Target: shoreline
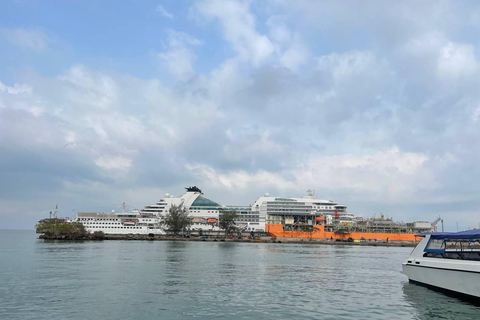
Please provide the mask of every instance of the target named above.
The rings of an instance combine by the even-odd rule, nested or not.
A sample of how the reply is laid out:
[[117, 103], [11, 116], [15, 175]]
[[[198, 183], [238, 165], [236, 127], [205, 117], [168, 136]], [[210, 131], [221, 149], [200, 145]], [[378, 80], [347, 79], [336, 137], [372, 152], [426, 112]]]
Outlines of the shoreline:
[[375, 241], [369, 240], [362, 242], [357, 242], [339, 241], [327, 239], [283, 238], [275, 238], [273, 241], [272, 237], [259, 237], [259, 239], [255, 239], [241, 238], [243, 239], [207, 238], [193, 237], [187, 238], [168, 236], [163, 235], [151, 237], [147, 235], [106, 235], [102, 237], [98, 237], [90, 236], [74, 238], [65, 236], [45, 235], [42, 234], [37, 238], [41, 240], [54, 241], [108, 241], [112, 240], [133, 241], [186, 241], [209, 242], [226, 242], [249, 243], [264, 243], [287, 244], [303, 244], [307, 245], [318, 244], [322, 245], [355, 246], [369, 246], [392, 247], [414, 247], [419, 243], [412, 241]]

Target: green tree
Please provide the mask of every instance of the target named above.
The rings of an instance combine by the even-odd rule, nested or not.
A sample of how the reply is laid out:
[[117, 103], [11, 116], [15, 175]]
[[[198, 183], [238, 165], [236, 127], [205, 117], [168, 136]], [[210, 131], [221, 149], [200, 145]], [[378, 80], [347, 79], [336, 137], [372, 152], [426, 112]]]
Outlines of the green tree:
[[62, 220], [52, 219], [46, 219], [39, 222], [36, 226], [36, 233], [42, 233], [48, 236], [65, 236], [71, 239], [76, 239], [81, 238], [86, 236], [87, 232], [85, 228], [82, 223], [78, 222], [67, 222]]
[[220, 212], [219, 219], [219, 225], [220, 229], [225, 230], [225, 236], [226, 236], [233, 233], [237, 228], [236, 227], [235, 220], [238, 216], [236, 211], [234, 210], [224, 210]]
[[172, 231], [176, 236], [179, 232], [187, 230], [191, 224], [191, 220], [186, 211], [180, 204], [180, 206], [172, 205], [165, 217], [163, 223], [167, 228], [168, 230]]
[[334, 233], [339, 236], [344, 237], [350, 233], [348, 229], [340, 229], [338, 231], [337, 229]]

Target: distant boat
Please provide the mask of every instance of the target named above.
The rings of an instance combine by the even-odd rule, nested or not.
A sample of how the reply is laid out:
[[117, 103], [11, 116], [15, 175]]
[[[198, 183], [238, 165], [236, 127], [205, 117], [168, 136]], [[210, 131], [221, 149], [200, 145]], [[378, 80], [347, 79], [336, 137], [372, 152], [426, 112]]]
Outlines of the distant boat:
[[408, 277], [411, 282], [415, 282], [435, 288], [449, 291], [455, 293], [478, 299], [480, 295], [480, 230], [470, 230], [466, 231], [453, 233], [436, 233], [417, 235], [423, 238], [412, 252], [409, 258], [402, 265], [403, 273]]

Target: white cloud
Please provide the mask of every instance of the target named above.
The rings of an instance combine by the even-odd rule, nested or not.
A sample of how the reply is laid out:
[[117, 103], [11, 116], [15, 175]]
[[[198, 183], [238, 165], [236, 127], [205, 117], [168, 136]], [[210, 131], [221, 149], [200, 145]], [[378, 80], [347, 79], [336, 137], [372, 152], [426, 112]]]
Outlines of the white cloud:
[[28, 110], [33, 116], [38, 117], [39, 117], [45, 113], [45, 109], [41, 107], [37, 106], [34, 106], [28, 109]]
[[167, 30], [168, 44], [168, 51], [158, 53], [158, 56], [161, 61], [164, 68], [177, 79], [185, 80], [193, 76], [195, 72], [192, 64], [195, 59], [195, 55], [189, 50], [187, 46], [195, 46], [202, 45], [202, 42], [194, 37], [183, 32], [179, 32], [172, 30]]
[[480, 116], [480, 106], [476, 108], [473, 112], [471, 117], [474, 122], [477, 122]]
[[46, 34], [39, 30], [35, 29], [24, 29], [20, 28], [12, 29], [5, 29], [5, 28], [1, 30], [3, 35], [8, 41], [17, 46], [29, 49], [36, 51], [42, 51], [48, 48], [48, 38]]
[[404, 199], [413, 194], [418, 188], [434, 187], [436, 183], [427, 177], [428, 169], [423, 166], [427, 161], [429, 157], [420, 153], [402, 152], [396, 147], [384, 151], [380, 151], [370, 155], [360, 155], [314, 156], [293, 171], [298, 182], [307, 185], [315, 185], [315, 181], [321, 181], [330, 188], [339, 188], [361, 190], [368, 193], [370, 197], [384, 197], [390, 201], [394, 199]]
[[[28, 112], [34, 116], [34, 117], [38, 117], [45, 113], [45, 109], [41, 105], [41, 101], [31, 100], [32, 96], [32, 87], [28, 85], [24, 84], [19, 84], [17, 83], [13, 86], [5, 86], [0, 80], [0, 107], [6, 108], [8, 107], [12, 109], [19, 110], [23, 110]], [[15, 99], [15, 96], [19, 96], [28, 100], [30, 103], [24, 103], [21, 99], [19, 100]], [[1, 92], [7, 93], [7, 95], [2, 97]]]
[[223, 33], [226, 40], [230, 42], [237, 53], [241, 58], [251, 62], [256, 65], [268, 58], [274, 52], [274, 48], [268, 37], [259, 33], [256, 29], [255, 24], [256, 24], [254, 15], [249, 11], [250, 2], [211, 0], [201, 2], [197, 3], [197, 7], [200, 13], [204, 16], [211, 19], [218, 19], [221, 24]]
[[132, 160], [130, 159], [119, 156], [116, 157], [102, 156], [95, 160], [96, 165], [103, 168], [110, 169], [126, 169], [130, 167], [132, 163]]
[[67, 84], [64, 94], [73, 103], [77, 105], [77, 107], [92, 107], [100, 109], [107, 109], [115, 107], [117, 102], [118, 92], [117, 84], [113, 78], [99, 73], [92, 72], [85, 67], [80, 65], [77, 65], [70, 68], [66, 74], [59, 77], [59, 79]]
[[273, 40], [273, 44], [275, 48], [276, 54], [279, 58], [280, 64], [293, 71], [297, 71], [299, 67], [305, 64], [310, 56], [311, 55], [309, 47], [301, 40], [300, 34], [291, 31], [284, 22], [283, 23], [279, 17], [272, 17], [267, 22], [271, 39]]
[[473, 46], [469, 44], [462, 44], [449, 42], [441, 48], [438, 60], [438, 73], [443, 77], [457, 79], [462, 76], [468, 76], [477, 73], [478, 69], [478, 63], [477, 63]]
[[24, 94], [30, 94], [32, 93], [32, 89], [29, 85], [23, 84], [19, 84], [15, 83], [13, 87], [5, 85], [0, 81], [0, 91], [3, 91], [13, 95]]
[[156, 11], [160, 13], [163, 16], [170, 19], [174, 19], [174, 18], [173, 14], [167, 11], [162, 5], [158, 5], [156, 9]]
[[292, 189], [293, 184], [283, 179], [281, 175], [261, 170], [252, 173], [243, 170], [233, 171], [226, 173], [220, 173], [215, 169], [207, 165], [201, 164], [187, 164], [186, 169], [190, 171], [192, 175], [196, 176], [199, 180], [204, 181], [205, 184], [217, 188], [225, 187], [231, 190], [240, 189], [244, 190], [251, 187], [253, 184], [256, 188], [261, 187], [268, 188], [274, 186], [286, 189]]
[[285, 51], [281, 57], [280, 60], [283, 65], [289, 69], [295, 71], [299, 69], [299, 67], [305, 64], [310, 54], [308, 47], [302, 43], [295, 43]]
[[339, 53], [333, 53], [329, 55], [319, 57], [317, 66], [318, 70], [331, 73], [335, 81], [340, 81], [346, 78], [367, 72], [369, 72], [375, 61], [374, 53], [362, 51], [351, 51], [353, 52]]
[[[396, 146], [388, 150], [377, 152], [373, 154], [360, 156], [352, 154], [329, 156], [314, 155], [290, 168], [286, 168], [279, 172], [270, 172], [263, 170], [249, 172], [242, 170], [234, 170], [226, 172], [221, 172], [206, 164], [189, 164], [185, 167], [208, 185], [219, 185], [231, 189], [244, 189], [261, 187], [265, 190], [271, 189], [288, 191], [293, 193], [310, 188], [319, 188], [323, 191], [342, 190], [346, 193], [351, 193], [351, 189], [356, 193], [379, 202], [423, 201], [419, 199], [414, 199], [415, 194], [420, 190], [437, 188], [438, 184], [426, 165], [429, 159], [424, 153], [401, 152]], [[346, 195], [345, 199], [358, 200], [354, 195]]]
[[246, 127], [239, 130], [235, 130], [231, 128], [226, 131], [226, 136], [228, 139], [228, 144], [224, 145], [223, 151], [224, 157], [234, 159], [242, 157], [242, 154], [255, 154], [256, 156], [265, 155], [271, 157], [275, 156], [280, 157], [286, 152], [285, 147], [279, 142], [274, 140], [269, 130], [265, 130], [258, 132], [254, 129]]
[[165, 52], [159, 53], [158, 56], [162, 62], [164, 68], [170, 72], [175, 78], [180, 79], [187, 79], [191, 77], [195, 74], [192, 64], [195, 56], [186, 48], [176, 48]]

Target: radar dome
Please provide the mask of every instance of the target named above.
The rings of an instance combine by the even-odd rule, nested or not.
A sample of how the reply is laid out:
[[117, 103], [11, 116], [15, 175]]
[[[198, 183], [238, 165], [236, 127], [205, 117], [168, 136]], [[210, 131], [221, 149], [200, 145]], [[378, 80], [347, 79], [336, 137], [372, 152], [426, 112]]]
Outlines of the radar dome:
[[264, 193], [266, 194], [263, 196], [268, 197], [270, 196], [269, 193]]
[[165, 195], [165, 198], [169, 198], [170, 196], [169, 192], [168, 194], [167, 192]]

